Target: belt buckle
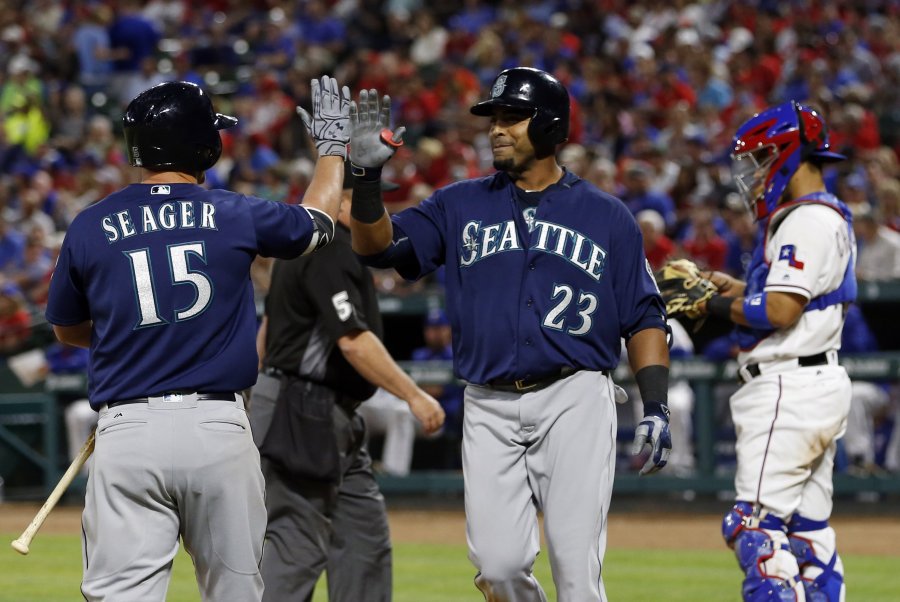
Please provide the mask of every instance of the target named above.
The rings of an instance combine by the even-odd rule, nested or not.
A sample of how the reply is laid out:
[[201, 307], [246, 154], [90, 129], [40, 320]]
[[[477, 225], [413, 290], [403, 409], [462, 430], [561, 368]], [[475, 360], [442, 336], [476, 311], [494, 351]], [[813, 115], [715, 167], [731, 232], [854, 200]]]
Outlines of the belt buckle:
[[525, 385], [525, 379], [515, 380], [514, 384], [517, 391], [525, 391], [533, 388], [537, 386], [537, 381], [531, 384]]

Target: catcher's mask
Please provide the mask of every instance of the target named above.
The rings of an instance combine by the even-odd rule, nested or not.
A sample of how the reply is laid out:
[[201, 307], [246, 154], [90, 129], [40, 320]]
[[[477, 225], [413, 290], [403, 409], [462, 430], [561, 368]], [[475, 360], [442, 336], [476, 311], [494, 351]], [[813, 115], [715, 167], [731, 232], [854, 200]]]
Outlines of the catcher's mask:
[[123, 117], [124, 133], [127, 155], [131, 165], [157, 171], [174, 170], [192, 174], [205, 171], [215, 164], [222, 152], [222, 142], [218, 130], [229, 128], [237, 124], [237, 118], [214, 112], [209, 96], [198, 86], [188, 82], [165, 82], [142, 92], [130, 102]]
[[491, 90], [491, 98], [473, 105], [470, 109], [471, 114], [482, 116], [492, 116], [496, 108], [504, 108], [527, 112], [531, 118], [527, 132], [537, 157], [542, 158], [555, 154], [556, 146], [568, 140], [569, 128], [570, 102], [568, 92], [561, 82], [548, 73], [537, 69], [525, 67], [517, 67], [502, 71], [494, 81]]
[[844, 160], [844, 156], [831, 151], [825, 122], [816, 110], [793, 101], [789, 101], [765, 110], [755, 115], [738, 128], [733, 140], [731, 160], [733, 177], [747, 207], [759, 221], [771, 214], [779, 203], [790, 180], [804, 161], [829, 162]]

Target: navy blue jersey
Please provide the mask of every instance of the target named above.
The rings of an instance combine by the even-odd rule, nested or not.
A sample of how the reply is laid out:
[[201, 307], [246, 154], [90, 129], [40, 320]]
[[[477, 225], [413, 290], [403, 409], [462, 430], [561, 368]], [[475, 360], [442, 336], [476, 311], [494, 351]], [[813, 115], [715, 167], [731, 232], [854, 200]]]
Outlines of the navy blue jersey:
[[173, 391], [238, 391], [252, 386], [256, 382], [257, 360], [255, 345], [256, 315], [249, 269], [256, 254], [290, 259], [308, 250], [315, 227], [305, 208], [188, 184], [133, 184], [85, 209], [74, 219], [66, 235], [50, 285], [46, 317], [51, 324], [69, 326], [92, 320], [89, 390], [92, 405]]
[[456, 183], [435, 192], [420, 205], [394, 215], [395, 239], [409, 238], [397, 248], [408, 250], [395, 263], [402, 276], [414, 280], [445, 264], [447, 305], [453, 331], [454, 363], [457, 376], [469, 382], [484, 384], [496, 379], [514, 380], [545, 375], [565, 366], [594, 370], [615, 369], [620, 356], [620, 339], [647, 328], [665, 329], [664, 307], [645, 257], [639, 227], [623, 203], [570, 173], [544, 191], [536, 208], [519, 204], [513, 182], [505, 173]]

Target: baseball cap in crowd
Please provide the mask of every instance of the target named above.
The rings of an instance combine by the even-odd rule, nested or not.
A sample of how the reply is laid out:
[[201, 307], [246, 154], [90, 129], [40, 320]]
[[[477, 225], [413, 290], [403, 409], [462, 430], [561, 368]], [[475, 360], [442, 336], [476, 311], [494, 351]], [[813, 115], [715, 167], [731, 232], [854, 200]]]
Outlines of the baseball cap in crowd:
[[[344, 170], [343, 189], [346, 190], [352, 188], [353, 184], [353, 176], [351, 170], [349, 161], [345, 161], [344, 166]], [[391, 181], [382, 179], [381, 182], [381, 191], [387, 192], [399, 189], [399, 185]]]
[[425, 320], [425, 326], [442, 326], [449, 325], [449, 319], [444, 310], [440, 308], [433, 308], [428, 313]]

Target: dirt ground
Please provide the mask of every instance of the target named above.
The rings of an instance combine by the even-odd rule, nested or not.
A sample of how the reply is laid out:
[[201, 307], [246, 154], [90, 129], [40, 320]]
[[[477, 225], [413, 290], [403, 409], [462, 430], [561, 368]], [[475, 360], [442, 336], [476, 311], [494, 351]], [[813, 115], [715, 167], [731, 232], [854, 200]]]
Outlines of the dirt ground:
[[[613, 549], [646, 548], [651, 540], [655, 549], [721, 549], [720, 522], [722, 517], [711, 514], [695, 514], [675, 513], [664, 516], [641, 514], [612, 514], [609, 519], [608, 548]], [[463, 512], [450, 510], [403, 510], [390, 511], [390, 524], [394, 541], [420, 543], [464, 543], [466, 538]], [[864, 517], [838, 516], [831, 520], [837, 532], [840, 549], [843, 553], [900, 556], [900, 517]], [[18, 534], [27, 526], [40, 507], [36, 504], [0, 504], [0, 533]], [[80, 507], [66, 506], [54, 509], [41, 529], [41, 533], [74, 534], [80, 531]]]

